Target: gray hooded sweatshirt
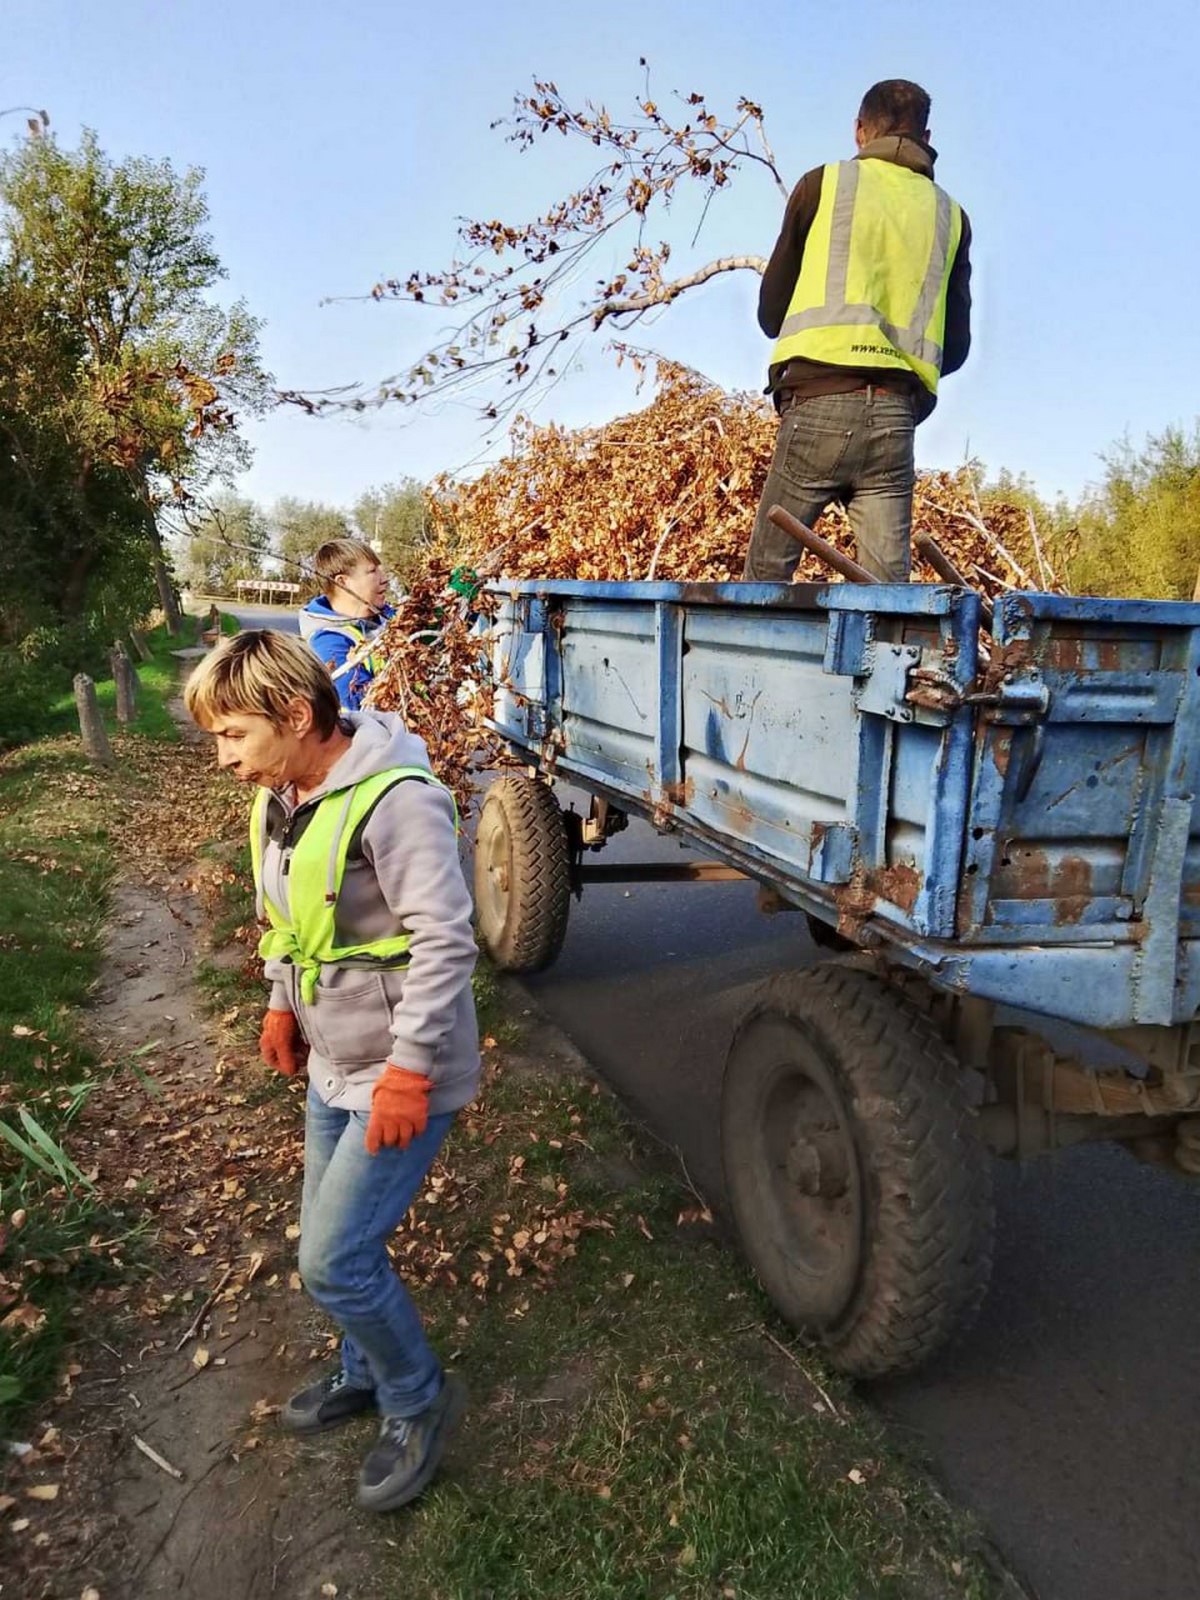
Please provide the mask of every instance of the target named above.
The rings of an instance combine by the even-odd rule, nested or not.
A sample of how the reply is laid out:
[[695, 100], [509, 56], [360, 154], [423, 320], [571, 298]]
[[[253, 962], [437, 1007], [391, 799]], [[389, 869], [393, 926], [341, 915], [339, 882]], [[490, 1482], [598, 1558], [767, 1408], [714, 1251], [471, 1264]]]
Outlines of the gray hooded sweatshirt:
[[[366, 956], [322, 968], [311, 1005], [300, 995], [299, 970], [288, 960], [268, 960], [272, 1008], [292, 1010], [309, 1045], [309, 1081], [323, 1101], [346, 1110], [369, 1110], [372, 1088], [388, 1061], [431, 1078], [430, 1114], [455, 1111], [473, 1099], [479, 1083], [480, 1059], [471, 977], [476, 958], [469, 897], [458, 856], [453, 801], [444, 789], [416, 779], [399, 781], [383, 795], [352, 839], [336, 908], [337, 944], [356, 944], [403, 932], [411, 938], [408, 966], [388, 968]], [[429, 767], [426, 747], [394, 714], [371, 711], [342, 715], [353, 740], [318, 791], [294, 809], [274, 790], [268, 803], [262, 884], [267, 898], [286, 915], [289, 909], [288, 874], [292, 850], [322, 799], [379, 772], [398, 767]]]

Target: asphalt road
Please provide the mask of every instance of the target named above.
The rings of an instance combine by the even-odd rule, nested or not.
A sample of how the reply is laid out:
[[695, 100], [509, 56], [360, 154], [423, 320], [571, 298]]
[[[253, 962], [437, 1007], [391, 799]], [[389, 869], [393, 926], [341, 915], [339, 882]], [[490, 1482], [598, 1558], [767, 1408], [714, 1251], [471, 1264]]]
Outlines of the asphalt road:
[[[1181, 1600], [1200, 1595], [1200, 1519], [1196, 1511], [1197, 1452], [1190, 1429], [1200, 1414], [1200, 1277], [1200, 1195], [1111, 1148], [1082, 1148], [1022, 1171], [997, 1162], [997, 1252], [992, 1288], [976, 1326], [918, 1376], [868, 1389], [914, 1453], [929, 1460], [952, 1498], [976, 1511], [1013, 1566], [1042, 1600]], [[565, 949], [554, 969], [528, 982], [538, 1001], [658, 1134], [682, 1151], [692, 1179], [712, 1196], [721, 1192], [717, 1104], [724, 1056], [735, 1021], [764, 975], [820, 959], [799, 916], [762, 917], [750, 884], [591, 887], [573, 908]], [[605, 862], [676, 855], [677, 847], [636, 823], [607, 847]]]
[[295, 633], [299, 633], [298, 612], [297, 607], [267, 606], [245, 607], [239, 606], [235, 609], [227, 604], [222, 604], [221, 609], [236, 618], [242, 629], [268, 629]]

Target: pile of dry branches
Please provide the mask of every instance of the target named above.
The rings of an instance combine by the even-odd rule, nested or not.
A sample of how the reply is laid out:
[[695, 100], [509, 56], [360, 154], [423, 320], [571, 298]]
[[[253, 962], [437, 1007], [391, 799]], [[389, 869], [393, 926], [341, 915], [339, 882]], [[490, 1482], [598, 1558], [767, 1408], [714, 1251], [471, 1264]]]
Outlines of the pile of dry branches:
[[[724, 391], [689, 369], [661, 361], [656, 396], [648, 407], [600, 427], [575, 430], [517, 422], [510, 455], [469, 483], [438, 480], [431, 495], [430, 520], [442, 539], [482, 569], [517, 577], [641, 580], [723, 581], [739, 579], [774, 444], [777, 420], [769, 403], [758, 397]], [[921, 473], [914, 505], [914, 535], [932, 535], [973, 585], [991, 594], [1006, 587], [1057, 587], [1052, 572], [1038, 560], [1026, 510], [1016, 505], [992, 502], [984, 515], [968, 468], [956, 473]], [[844, 514], [836, 510], [822, 519], [819, 531], [850, 555], [854, 546]], [[822, 580], [830, 576], [814, 557], [806, 556], [796, 577]], [[913, 581], [938, 582], [935, 572], [917, 563]]]
[[[473, 769], [494, 750], [481, 725], [489, 706], [487, 686], [477, 684], [479, 643], [471, 638], [468, 607], [447, 588], [453, 566], [469, 565], [483, 578], [727, 581], [739, 579], [778, 427], [773, 410], [761, 398], [724, 392], [687, 368], [660, 362], [657, 393], [648, 407], [599, 427], [574, 430], [517, 422], [511, 454], [470, 482], [437, 481], [430, 495], [429, 513], [436, 543], [425, 571], [382, 640], [388, 663], [373, 689], [372, 704], [399, 711], [428, 744], [435, 768], [467, 803]], [[991, 595], [1010, 587], [1058, 588], [1025, 508], [990, 499], [985, 512], [969, 470], [920, 474], [914, 503], [914, 537], [932, 536], [970, 583]], [[844, 513], [837, 509], [820, 520], [819, 531], [849, 555], [854, 541]], [[831, 574], [806, 552], [796, 578], [825, 581]], [[913, 581], [937, 582], [937, 575], [917, 559]]]

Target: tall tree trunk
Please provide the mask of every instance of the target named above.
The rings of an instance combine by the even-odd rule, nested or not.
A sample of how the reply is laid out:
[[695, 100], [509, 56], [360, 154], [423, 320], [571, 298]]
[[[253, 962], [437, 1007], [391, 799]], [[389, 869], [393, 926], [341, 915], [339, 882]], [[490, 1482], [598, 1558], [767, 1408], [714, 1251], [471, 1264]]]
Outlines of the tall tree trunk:
[[136, 477], [141, 499], [144, 521], [153, 552], [153, 567], [160, 603], [168, 633], [177, 637], [182, 631], [182, 616], [177, 594], [171, 581], [161, 537], [154, 511], [147, 475], [143, 465], [136, 470]]
[[161, 607], [163, 611], [168, 633], [177, 637], [182, 631], [182, 616], [177, 597], [163, 557], [160, 552], [154, 558], [154, 573]]
[[177, 637], [182, 631], [182, 615], [177, 595], [171, 580], [167, 566], [160, 533], [153, 511], [148, 503], [143, 506], [147, 530], [154, 552], [153, 562], [156, 585], [168, 633]]
[[94, 561], [94, 551], [84, 550], [75, 555], [66, 568], [60, 600], [61, 611], [66, 617], [77, 618], [83, 613], [87, 592], [87, 583]]

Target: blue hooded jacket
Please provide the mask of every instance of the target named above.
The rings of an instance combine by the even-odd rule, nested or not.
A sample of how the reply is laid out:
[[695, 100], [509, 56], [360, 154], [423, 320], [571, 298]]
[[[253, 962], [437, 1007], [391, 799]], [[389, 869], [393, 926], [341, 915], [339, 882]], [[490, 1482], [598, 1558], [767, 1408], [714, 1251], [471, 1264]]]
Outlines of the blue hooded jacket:
[[371, 618], [349, 618], [335, 611], [326, 596], [318, 596], [299, 611], [300, 634], [330, 670], [343, 710], [358, 711], [377, 669], [375, 661], [369, 658], [346, 670], [347, 659], [365, 641], [374, 637], [395, 614], [394, 608], [386, 605]]

